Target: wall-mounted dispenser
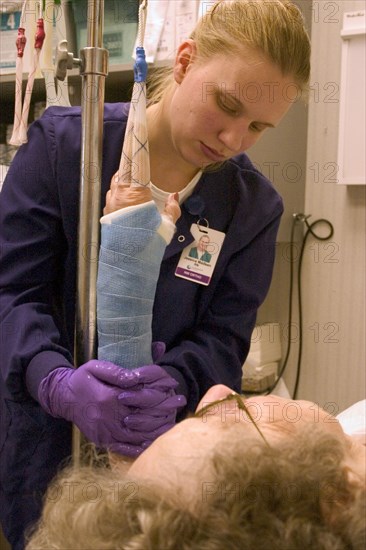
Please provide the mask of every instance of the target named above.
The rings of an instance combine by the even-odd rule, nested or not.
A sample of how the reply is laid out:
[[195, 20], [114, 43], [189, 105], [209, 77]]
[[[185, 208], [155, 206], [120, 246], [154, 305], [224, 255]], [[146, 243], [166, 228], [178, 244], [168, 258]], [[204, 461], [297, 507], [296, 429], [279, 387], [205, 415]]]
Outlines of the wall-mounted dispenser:
[[365, 123], [366, 115], [366, 74], [365, 70], [366, 62], [366, 10], [351, 12], [345, 12], [341, 36], [343, 40], [342, 49], [339, 132], [338, 137], [338, 183], [351, 185], [360, 184], [366, 184], [366, 127]]

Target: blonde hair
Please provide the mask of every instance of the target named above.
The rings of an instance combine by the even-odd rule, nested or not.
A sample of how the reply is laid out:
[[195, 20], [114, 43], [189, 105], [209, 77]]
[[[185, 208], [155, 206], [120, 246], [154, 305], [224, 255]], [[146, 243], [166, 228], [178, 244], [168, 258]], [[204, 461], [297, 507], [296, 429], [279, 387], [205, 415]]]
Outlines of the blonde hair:
[[318, 548], [324, 550], [354, 550], [364, 548], [365, 538], [365, 489], [350, 482], [344, 463], [346, 443], [312, 425], [294, 437], [275, 447], [269, 447], [255, 440], [241, 444], [240, 431], [220, 445], [215, 456], [206, 458], [215, 474], [208, 483], [202, 476], [200, 494], [192, 495], [197, 504], [193, 508], [180, 501], [177, 487], [162, 490], [157, 479], [154, 485], [121, 478], [119, 474], [109, 469], [89, 468], [68, 471], [55, 480], [46, 494], [43, 514], [38, 527], [28, 541], [26, 550], [175, 550], [209, 550], [266, 548], [300, 550]]
[[[248, 48], [258, 51], [280, 68], [283, 75], [293, 77], [295, 83], [303, 91], [307, 91], [310, 74], [310, 41], [304, 23], [303, 15], [297, 6], [293, 4], [291, 0], [220, 0], [213, 5], [211, 9], [200, 18], [190, 37], [196, 44], [198, 60], [204, 61], [214, 56], [222, 53], [243, 55], [243, 49]], [[153, 72], [149, 82], [149, 99], [151, 103], [156, 103], [161, 100], [164, 95], [173, 83], [172, 68], [165, 68]]]

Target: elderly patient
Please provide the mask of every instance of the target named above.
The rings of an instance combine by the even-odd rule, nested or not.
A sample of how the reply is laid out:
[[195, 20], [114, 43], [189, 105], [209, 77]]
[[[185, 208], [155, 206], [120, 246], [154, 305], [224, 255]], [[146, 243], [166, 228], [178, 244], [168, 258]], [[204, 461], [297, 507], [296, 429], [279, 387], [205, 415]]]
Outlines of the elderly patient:
[[40, 525], [27, 545], [27, 550], [56, 549], [192, 550], [283, 549], [293, 550], [316, 549], [363, 549], [365, 545], [365, 447], [345, 434], [337, 420], [313, 403], [302, 401], [292, 401], [274, 396], [252, 397], [245, 400], [224, 386], [214, 386], [205, 395], [194, 416], [186, 419], [160, 437], [133, 462], [125, 464], [126, 471], [108, 467], [87, 467], [65, 471], [49, 488]]
[[[246, 399], [225, 386], [219, 385], [211, 388], [202, 399], [195, 414], [179, 423], [158, 438], [135, 460], [110, 457], [94, 465], [66, 469], [54, 481], [46, 494], [41, 521], [28, 539], [27, 550], [69, 549], [177, 550], [300, 549], [363, 549], [365, 545], [365, 519], [366, 447], [356, 439], [345, 434], [338, 420], [314, 404], [306, 401], [293, 401], [274, 396], [259, 396]], [[167, 208], [174, 221], [178, 215], [173, 196]], [[138, 429], [141, 418], [130, 418], [129, 427]], [[141, 203], [149, 199], [144, 189]], [[124, 197], [128, 203], [129, 190], [124, 189]]]

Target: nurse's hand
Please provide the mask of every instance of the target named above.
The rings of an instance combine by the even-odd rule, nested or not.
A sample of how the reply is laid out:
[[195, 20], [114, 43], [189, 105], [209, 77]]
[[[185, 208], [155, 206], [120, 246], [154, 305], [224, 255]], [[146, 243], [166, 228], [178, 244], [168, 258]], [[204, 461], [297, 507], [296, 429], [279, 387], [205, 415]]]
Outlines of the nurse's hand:
[[46, 412], [53, 416], [63, 418], [74, 423], [88, 439], [97, 445], [114, 452], [128, 456], [137, 456], [155, 439], [174, 425], [177, 410], [187, 404], [184, 396], [176, 395], [174, 389], [177, 385], [176, 381], [160, 367], [156, 365], [150, 365], [131, 370], [125, 369], [106, 361], [92, 360], [76, 369], [62, 367], [55, 369], [41, 382], [38, 392], [39, 402]]

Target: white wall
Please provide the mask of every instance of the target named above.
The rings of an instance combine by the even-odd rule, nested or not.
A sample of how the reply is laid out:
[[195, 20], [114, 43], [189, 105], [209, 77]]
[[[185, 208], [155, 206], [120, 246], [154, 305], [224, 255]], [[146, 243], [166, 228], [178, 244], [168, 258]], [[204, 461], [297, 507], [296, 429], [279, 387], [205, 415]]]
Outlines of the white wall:
[[[312, 81], [314, 90], [309, 108], [307, 167], [305, 197], [305, 212], [313, 214], [311, 219], [326, 218], [332, 222], [335, 231], [331, 243], [317, 243], [311, 238], [304, 259], [304, 325], [305, 329], [304, 350], [304, 371], [300, 386], [299, 397], [316, 401], [320, 403], [335, 402], [340, 409], [366, 396], [365, 363], [365, 224], [366, 219], [365, 200], [365, 186], [342, 186], [334, 182], [333, 167], [337, 167], [337, 153], [339, 110], [339, 94], [342, 40], [340, 36], [344, 12], [365, 9], [365, 2], [358, 0], [339, 0], [330, 2], [314, 2], [317, 12], [313, 10], [314, 17], [312, 27]], [[319, 178], [314, 176], [319, 166]], [[365, 67], [360, 67], [360, 71], [365, 71]]]
[[[366, 231], [365, 186], [343, 186], [336, 183], [340, 77], [342, 40], [340, 36], [344, 12], [365, 9], [365, 2], [360, 0], [313, 1], [312, 14], [312, 91], [309, 104], [308, 135], [304, 212], [311, 215], [310, 222], [324, 217], [334, 225], [334, 235], [330, 241], [319, 242], [310, 237], [305, 248], [302, 277], [303, 303], [303, 359], [298, 398], [309, 399], [329, 408], [330, 412], [335, 412], [366, 396], [365, 365], [365, 237]], [[269, 296], [259, 313], [258, 322], [278, 320], [282, 328], [282, 345], [286, 346], [288, 279], [289, 267], [288, 256], [289, 246], [282, 242], [278, 246], [274, 278]], [[285, 376], [290, 392], [293, 387], [298, 346], [298, 312], [295, 304], [294, 335], [295, 340], [288, 370]]]

